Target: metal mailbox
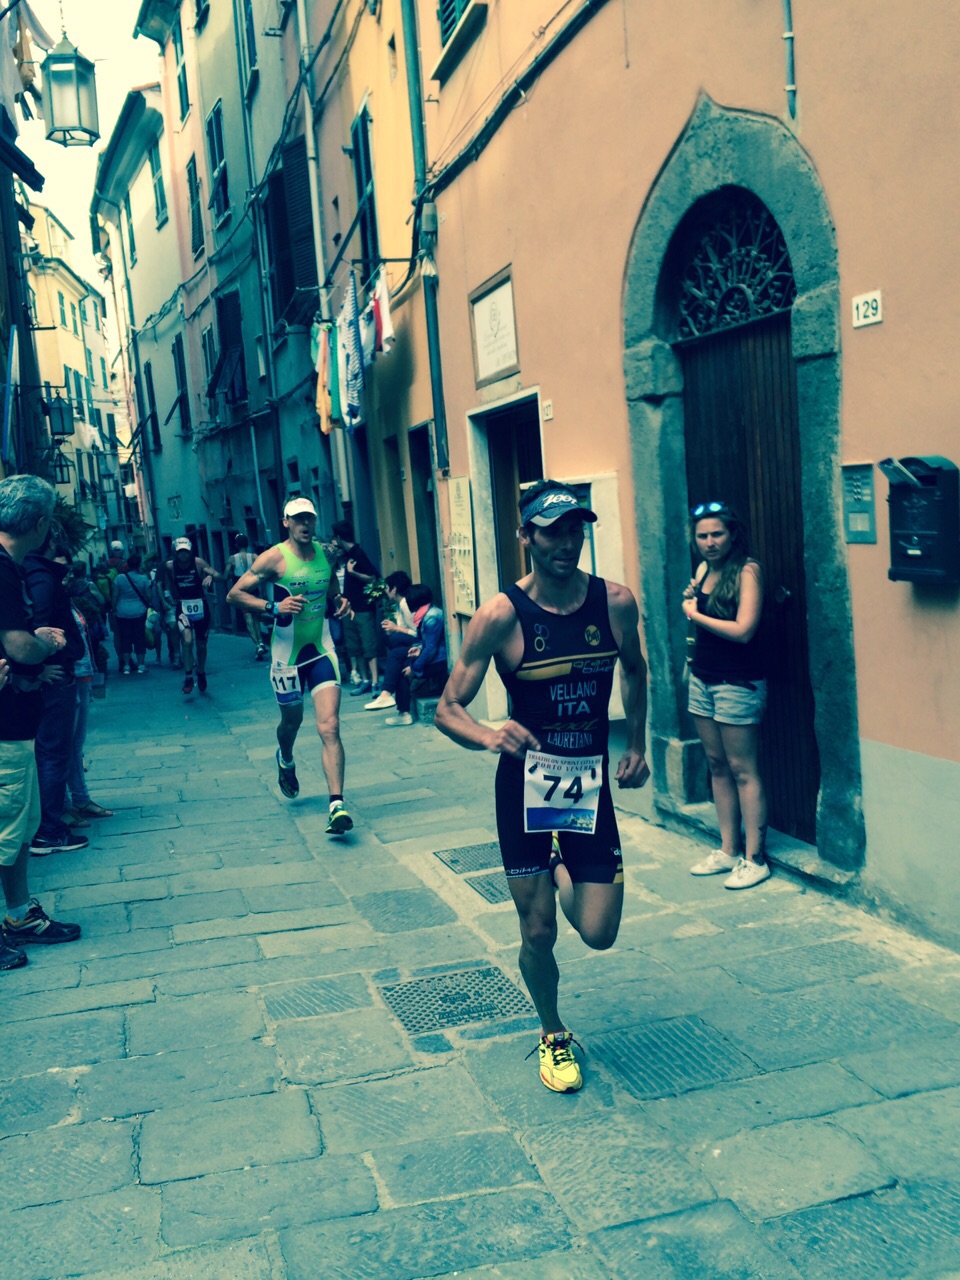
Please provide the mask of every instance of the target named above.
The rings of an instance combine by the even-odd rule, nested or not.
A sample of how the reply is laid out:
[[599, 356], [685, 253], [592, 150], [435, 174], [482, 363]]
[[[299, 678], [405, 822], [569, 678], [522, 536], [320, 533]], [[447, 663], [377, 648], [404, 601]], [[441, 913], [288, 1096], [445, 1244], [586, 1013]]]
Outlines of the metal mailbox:
[[891, 551], [888, 576], [891, 580], [940, 585], [960, 584], [960, 472], [955, 464], [938, 455], [883, 459], [878, 466], [890, 483], [888, 498]]

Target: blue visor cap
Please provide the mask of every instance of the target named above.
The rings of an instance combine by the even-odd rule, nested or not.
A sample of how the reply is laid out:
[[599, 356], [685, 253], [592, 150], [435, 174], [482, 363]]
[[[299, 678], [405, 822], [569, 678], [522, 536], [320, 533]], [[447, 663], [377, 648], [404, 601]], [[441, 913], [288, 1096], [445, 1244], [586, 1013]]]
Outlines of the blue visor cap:
[[522, 524], [533, 524], [540, 527], [549, 526], [558, 519], [572, 512], [578, 513], [583, 521], [591, 523], [596, 522], [598, 518], [593, 511], [580, 505], [575, 496], [565, 491], [557, 490], [545, 490], [526, 503], [521, 502], [520, 515]]

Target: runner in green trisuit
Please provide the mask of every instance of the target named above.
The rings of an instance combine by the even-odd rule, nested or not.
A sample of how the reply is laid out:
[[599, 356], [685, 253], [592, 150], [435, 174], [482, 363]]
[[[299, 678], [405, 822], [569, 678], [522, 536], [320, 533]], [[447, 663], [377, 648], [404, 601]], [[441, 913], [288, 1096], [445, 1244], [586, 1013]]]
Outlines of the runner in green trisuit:
[[[226, 601], [238, 608], [275, 619], [271, 643], [270, 681], [280, 710], [277, 759], [279, 788], [286, 797], [295, 798], [300, 792], [293, 756], [294, 743], [303, 720], [304, 690], [310, 691], [322, 750], [322, 762], [331, 798], [327, 834], [341, 835], [354, 826], [343, 800], [345, 755], [339, 731], [340, 685], [338, 659], [330, 636], [329, 617], [349, 615], [350, 605], [337, 589], [337, 579], [321, 543], [315, 539], [317, 512], [309, 498], [295, 498], [285, 504], [283, 522], [289, 537], [260, 555], [229, 591]], [[253, 593], [254, 588], [272, 587], [270, 600]]]

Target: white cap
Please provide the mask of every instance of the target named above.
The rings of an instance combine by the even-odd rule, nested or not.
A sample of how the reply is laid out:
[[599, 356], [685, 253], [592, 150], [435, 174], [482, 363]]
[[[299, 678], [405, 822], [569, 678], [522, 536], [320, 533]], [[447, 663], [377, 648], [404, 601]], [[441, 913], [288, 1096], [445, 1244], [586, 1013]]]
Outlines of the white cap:
[[183, 550], [192, 551], [192, 545], [190, 539], [186, 537], [180, 537], [175, 540], [173, 544], [173, 550], [176, 551]]
[[119, 541], [113, 541], [109, 544], [112, 551], [118, 551], [122, 552], [123, 548], [123, 544]]
[[314, 505], [310, 499], [302, 497], [292, 499], [286, 503], [283, 513], [285, 519], [297, 515], [311, 515], [315, 517], [318, 514]]

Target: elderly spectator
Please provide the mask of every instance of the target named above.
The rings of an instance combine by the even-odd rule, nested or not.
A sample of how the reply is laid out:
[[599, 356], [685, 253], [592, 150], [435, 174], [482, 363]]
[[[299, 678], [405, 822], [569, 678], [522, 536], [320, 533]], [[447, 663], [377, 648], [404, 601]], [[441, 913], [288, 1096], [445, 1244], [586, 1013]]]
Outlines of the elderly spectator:
[[54, 944], [78, 939], [81, 926], [52, 921], [29, 893], [28, 874], [30, 851], [29, 841], [40, 819], [40, 798], [33, 744], [42, 713], [39, 677], [44, 661], [66, 648], [66, 638], [61, 630], [48, 626], [34, 627], [33, 610], [21, 565], [26, 555], [42, 546], [49, 536], [56, 490], [36, 476], [17, 475], [0, 482], [0, 656], [6, 665], [0, 687], [0, 791], [4, 800], [0, 812], [0, 879], [7, 908], [0, 938], [0, 969], [15, 969], [28, 961], [21, 947], [27, 944]]
[[41, 800], [41, 821], [31, 843], [31, 852], [37, 855], [80, 850], [88, 844], [86, 837], [70, 830], [65, 821], [67, 779], [74, 754], [74, 736], [77, 717], [77, 688], [74, 670], [75, 663], [84, 657], [83, 637], [74, 619], [64, 582], [68, 569], [65, 548], [55, 544], [49, 536], [45, 546], [26, 555], [22, 563], [32, 607], [34, 626], [52, 626], [63, 632], [67, 644], [56, 654], [46, 659], [40, 676], [42, 713], [36, 736], [35, 753]]

